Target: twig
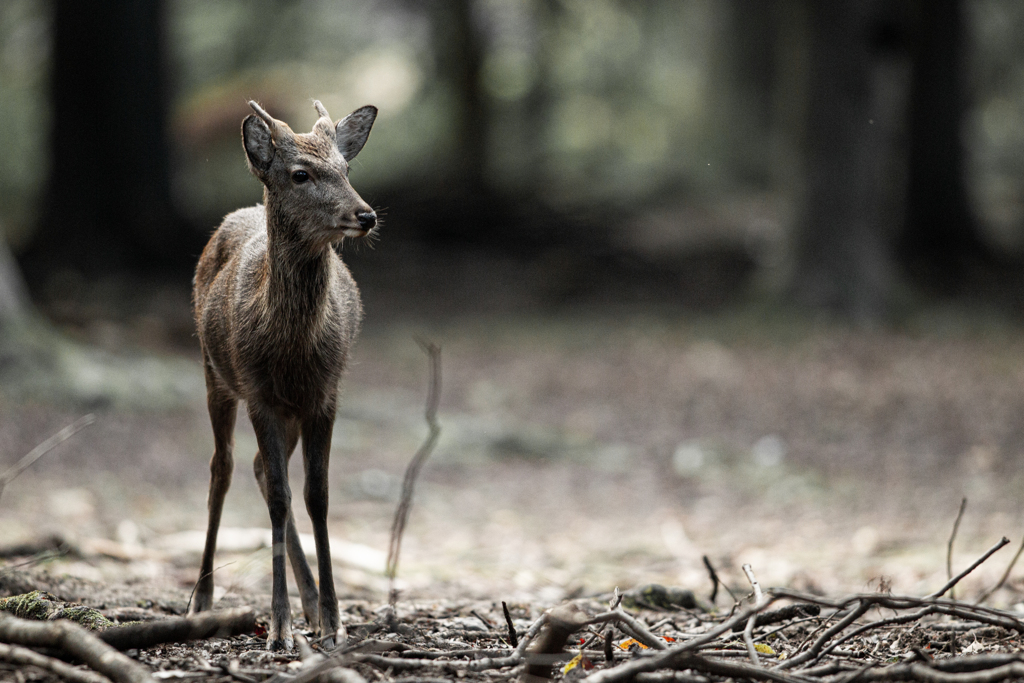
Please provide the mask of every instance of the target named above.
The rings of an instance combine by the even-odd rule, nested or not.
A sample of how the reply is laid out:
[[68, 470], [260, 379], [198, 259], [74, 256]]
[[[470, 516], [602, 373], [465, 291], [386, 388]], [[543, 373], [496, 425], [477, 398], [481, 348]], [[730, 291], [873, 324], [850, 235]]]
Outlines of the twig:
[[1024, 678], [1024, 662], [1014, 662], [990, 669], [971, 672], [945, 672], [919, 662], [908, 664], [897, 664], [881, 669], [872, 669], [857, 673], [856, 681], [893, 681], [906, 680], [921, 681], [925, 683], [994, 683], [1014, 679]]
[[[755, 627], [766, 626], [790, 620], [796, 617], [816, 618], [820, 613], [820, 608], [817, 604], [805, 603], [794, 603], [780, 608], [757, 614], [755, 621]], [[790, 622], [781, 628], [787, 628], [796, 622]]]
[[588, 683], [616, 683], [633, 679], [638, 674], [664, 668], [674, 668], [674, 662], [713, 641], [722, 634], [730, 631], [737, 624], [742, 623], [752, 615], [761, 611], [776, 599], [776, 595], [767, 595], [763, 603], [754, 605], [742, 610], [734, 616], [724, 621], [707, 632], [668, 649], [648, 656], [641, 656], [611, 669], [607, 669], [590, 674], [587, 678]]
[[119, 683], [153, 683], [153, 678], [143, 666], [119, 652], [83, 628], [67, 620], [59, 620], [51, 622], [42, 622], [20, 619], [0, 611], [0, 642], [31, 647], [48, 647], [64, 652], [85, 662], [89, 667]]
[[386, 568], [386, 573], [389, 579], [389, 602], [392, 616], [397, 599], [397, 590], [395, 584], [402, 537], [411, 505], [415, 482], [423, 464], [435, 446], [440, 434], [440, 426], [437, 419], [437, 412], [440, 396], [441, 380], [440, 347], [433, 343], [417, 340], [422, 349], [428, 354], [430, 366], [430, 377], [426, 403], [425, 418], [429, 428], [429, 434], [407, 467], [404, 475], [401, 499], [396, 511], [391, 530]]
[[660, 650], [668, 649], [666, 642], [649, 631], [645, 625], [619, 608], [599, 614], [588, 620], [587, 624], [605, 623], [612, 621], [618, 623], [620, 629], [629, 636], [649, 648]]
[[515, 628], [509, 610], [505, 601], [502, 601], [503, 614], [507, 625], [509, 636], [509, 642], [514, 649], [518, 644], [518, 640]]
[[201, 574], [199, 578], [193, 585], [185, 610], [187, 612], [190, 610], [195, 591], [197, 590], [199, 584], [205, 577], [213, 574], [225, 567], [236, 563], [232, 561], [214, 568], [209, 574]]
[[734, 603], [739, 602], [738, 598], [733, 593], [726, 583], [722, 582], [716, 572], [707, 555], [703, 555], [702, 559], [705, 566], [713, 583], [713, 590], [709, 600], [713, 606], [717, 595], [717, 590], [720, 585], [728, 592]]
[[494, 627], [494, 623], [485, 617], [475, 610], [471, 610], [470, 615], [475, 617], [484, 624], [485, 627], [489, 630]]
[[609, 605], [609, 610], [613, 611], [619, 608], [623, 599], [623, 594], [619, 592], [618, 586], [615, 586], [612, 599]]
[[987, 560], [990, 556], [1010, 542], [1006, 537], [1004, 537], [992, 547], [969, 567], [955, 577], [951, 578], [943, 587], [934, 593], [925, 597], [928, 599], [938, 598], [950, 590], [950, 598], [954, 600], [952, 591], [953, 587], [962, 579]]
[[[947, 579], [952, 582], [952, 560], [953, 546], [961, 520], [964, 514], [967, 503], [967, 498], [963, 497], [955, 520], [952, 529], [947, 545], [947, 555], [946, 559], [947, 571]], [[955, 594], [951, 592], [950, 597], [955, 599]], [[950, 591], [954, 584], [950, 582]]]
[[1003, 574], [997, 583], [992, 587], [981, 594], [975, 602], [976, 606], [984, 603], [993, 593], [1004, 585], [1021, 555], [1024, 550], [1024, 537], [1015, 554], [1007, 566]]
[[[752, 613], [746, 623], [743, 633], [743, 637], [751, 662], [755, 667], [760, 664], [756, 648], [754, 644], [752, 635], [757, 615], [756, 613]], [[742, 565], [742, 569], [751, 585], [754, 593], [755, 604], [761, 603], [763, 599], [762, 591], [750, 564], [746, 563]]]
[[326, 655], [314, 651], [305, 637], [301, 634], [296, 634], [294, 638], [295, 644], [299, 652], [302, 665], [301, 669], [309, 669], [317, 665], [326, 659]]
[[0, 476], [0, 497], [5, 487], [25, 470], [58, 445], [68, 439], [83, 428], [92, 424], [96, 417], [92, 414], [87, 414], [45, 440], [34, 448], [13, 466]]
[[768, 669], [755, 665], [746, 664], [741, 662], [727, 661], [699, 655], [691, 655], [677, 661], [675, 667], [682, 669], [692, 669], [735, 679], [744, 679], [770, 681], [777, 683], [802, 683], [809, 680], [801, 676], [791, 675], [782, 673], [776, 669]]
[[814, 642], [809, 649], [781, 663], [777, 669], [789, 669], [819, 658], [819, 654], [827, 642], [834, 636], [841, 632], [870, 609], [871, 602], [864, 600], [856, 608], [852, 609], [839, 621], [831, 627], [825, 630]]

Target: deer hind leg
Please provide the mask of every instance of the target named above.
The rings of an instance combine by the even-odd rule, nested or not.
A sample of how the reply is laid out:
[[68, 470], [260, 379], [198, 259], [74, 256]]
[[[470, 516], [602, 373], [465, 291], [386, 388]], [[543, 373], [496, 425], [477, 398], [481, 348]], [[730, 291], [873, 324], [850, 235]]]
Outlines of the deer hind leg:
[[265, 476], [266, 499], [272, 527], [272, 582], [271, 623], [267, 639], [267, 650], [291, 650], [294, 645], [291, 629], [291, 613], [287, 590], [287, 582], [285, 562], [286, 550], [286, 531], [291, 502], [291, 493], [288, 481], [286, 444], [288, 427], [286, 418], [269, 409], [249, 403], [248, 411], [256, 436]]
[[321, 633], [323, 646], [330, 649], [346, 641], [346, 630], [341, 622], [334, 583], [327, 525], [328, 499], [328, 472], [330, 449], [334, 418], [334, 409], [304, 420], [302, 437], [305, 472], [304, 497], [314, 530], [320, 589], [319, 602]]
[[213, 563], [224, 500], [230, 486], [233, 468], [233, 433], [237, 411], [237, 400], [219, 385], [208, 363], [206, 369], [208, 392], [208, 409], [214, 434], [215, 448], [210, 464], [211, 475], [208, 502], [208, 528], [199, 577], [189, 611], [194, 613], [210, 609], [213, 603]]
[[[301, 597], [304, 615], [309, 626], [315, 632], [319, 632], [318, 592], [315, 580], [305, 556], [294, 521], [294, 514], [289, 510], [286, 526], [286, 541], [288, 555]], [[254, 463], [254, 471], [259, 488], [264, 498], [269, 504], [266, 476], [261, 455], [258, 451]], [[287, 423], [285, 451], [289, 459], [296, 446], [299, 436], [299, 427], [296, 421], [292, 420]]]

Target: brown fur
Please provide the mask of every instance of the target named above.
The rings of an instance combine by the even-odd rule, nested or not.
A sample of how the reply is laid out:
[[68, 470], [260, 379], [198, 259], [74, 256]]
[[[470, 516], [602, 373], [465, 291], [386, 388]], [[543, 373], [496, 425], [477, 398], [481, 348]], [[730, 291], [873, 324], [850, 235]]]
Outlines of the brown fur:
[[[344, 640], [334, 588], [327, 531], [327, 469], [338, 388], [362, 315], [358, 289], [349, 271], [331, 246], [345, 236], [364, 235], [375, 226], [376, 216], [348, 183], [348, 162], [363, 147], [377, 110], [366, 106], [334, 125], [318, 101], [321, 116], [310, 134], [296, 134], [251, 102], [255, 113], [243, 121], [243, 143], [252, 173], [264, 183], [264, 204], [236, 211], [226, 217], [201, 254], [194, 281], [194, 308], [208, 390], [208, 404], [215, 440], [211, 471], [207, 541], [192, 610], [198, 612], [212, 607], [214, 553], [222, 507], [233, 469], [233, 430], [238, 401], [244, 400], [260, 446], [253, 466], [270, 513], [274, 548], [272, 615], [267, 649], [293, 647], [284, 566], [285, 546], [298, 583], [307, 622], [333, 645], [333, 637]], [[320, 591], [301, 550], [291, 511], [291, 494], [287, 479], [287, 462], [301, 435], [306, 478], [304, 499], [314, 527]], [[304, 183], [296, 171], [308, 174]]]

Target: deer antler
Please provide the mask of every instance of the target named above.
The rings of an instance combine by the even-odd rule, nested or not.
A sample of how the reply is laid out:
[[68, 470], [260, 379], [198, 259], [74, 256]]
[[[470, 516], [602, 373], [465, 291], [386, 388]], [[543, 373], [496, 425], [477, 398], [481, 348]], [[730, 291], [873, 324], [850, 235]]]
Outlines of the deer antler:
[[320, 117], [328, 119], [330, 122], [331, 118], [323, 104], [318, 100], [314, 100], [313, 105], [316, 109]]
[[288, 129], [288, 126], [270, 116], [261, 106], [254, 101], [250, 100], [249, 105], [253, 110], [267, 125], [271, 133], [273, 139], [278, 139], [281, 134]]

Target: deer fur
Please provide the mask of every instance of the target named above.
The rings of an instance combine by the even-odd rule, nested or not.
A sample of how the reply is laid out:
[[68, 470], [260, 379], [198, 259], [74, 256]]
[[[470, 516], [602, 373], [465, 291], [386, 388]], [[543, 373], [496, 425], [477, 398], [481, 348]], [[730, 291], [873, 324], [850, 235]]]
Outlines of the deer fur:
[[[335, 124], [319, 101], [314, 102], [320, 117], [309, 134], [297, 134], [250, 101], [254, 113], [242, 121], [243, 145], [251, 172], [264, 184], [264, 203], [230, 213], [211, 237], [198, 262], [194, 283], [194, 310], [206, 378], [209, 412], [215, 439], [208, 504], [209, 522], [200, 575], [190, 611], [210, 610], [213, 600], [213, 559], [222, 509], [233, 469], [233, 432], [239, 399], [244, 401], [259, 444], [253, 468], [270, 513], [273, 549], [272, 617], [267, 649], [292, 649], [293, 643], [285, 570], [286, 547], [298, 585], [306, 620], [330, 648], [346, 639], [335, 594], [327, 527], [329, 453], [339, 385], [362, 315], [359, 292], [352, 275], [331, 246], [346, 237], [363, 237], [376, 227], [376, 215], [348, 182], [349, 163], [365, 144], [377, 112], [373, 106], [362, 107]], [[304, 500], [313, 525], [318, 569], [319, 589], [302, 550], [291, 510], [287, 463], [301, 435], [305, 473]]]

